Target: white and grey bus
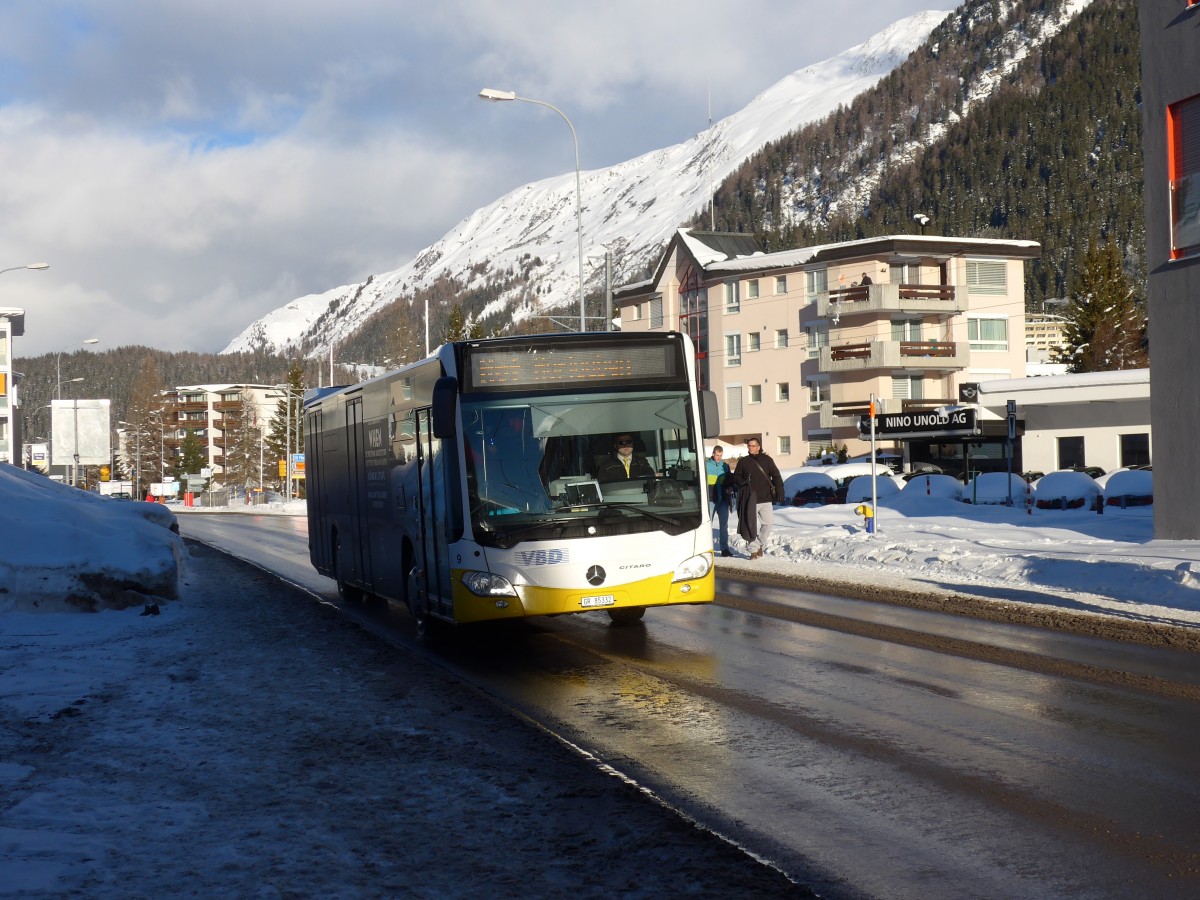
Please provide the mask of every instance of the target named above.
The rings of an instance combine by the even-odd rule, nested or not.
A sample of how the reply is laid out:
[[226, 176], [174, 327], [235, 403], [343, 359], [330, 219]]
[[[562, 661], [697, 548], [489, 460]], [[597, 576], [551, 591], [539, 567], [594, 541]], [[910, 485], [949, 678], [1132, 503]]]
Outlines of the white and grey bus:
[[[421, 361], [357, 385], [309, 391], [304, 402], [310, 554], [315, 569], [335, 579], [344, 597], [406, 603], [422, 631], [435, 621], [457, 623], [605, 609], [616, 623], [637, 621], [649, 606], [709, 603], [714, 595], [712, 534], [705, 485], [703, 437], [715, 437], [719, 427], [714, 394], [696, 391], [694, 350], [687, 335], [593, 333], [528, 336], [448, 343]], [[611, 457], [617, 435], [633, 442], [641, 476], [604, 481], [599, 470]]]

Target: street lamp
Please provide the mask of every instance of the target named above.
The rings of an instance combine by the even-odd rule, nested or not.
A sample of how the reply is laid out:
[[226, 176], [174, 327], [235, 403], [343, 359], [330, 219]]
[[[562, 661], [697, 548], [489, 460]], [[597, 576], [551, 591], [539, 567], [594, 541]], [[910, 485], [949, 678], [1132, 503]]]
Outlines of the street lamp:
[[[61, 386], [63, 382], [61, 378], [61, 355], [68, 348], [64, 348], [56, 352], [56, 366], [57, 380], [56, 399], [61, 399]], [[87, 338], [78, 343], [85, 345], [93, 345], [99, 343], [99, 338]], [[74, 381], [80, 381], [84, 379], [71, 379]], [[44, 266], [47, 264], [36, 264], [35, 265]]]
[[579, 328], [580, 332], [586, 331], [586, 323], [584, 299], [584, 262], [582, 237], [581, 188], [578, 138], [573, 125], [567, 116], [561, 110], [549, 103], [534, 99], [518, 96], [515, 92], [484, 88], [479, 93], [479, 98], [492, 102], [521, 101], [543, 106], [559, 114], [569, 127], [574, 144], [575, 157], [576, 207], [579, 270], [578, 277], [579, 309], [580, 317]]
[[[293, 497], [293, 462], [292, 439], [293, 432], [292, 423], [292, 402], [294, 398], [297, 403], [296, 413], [297, 421], [295, 430], [296, 440], [298, 445], [300, 428], [299, 418], [302, 393], [297, 391], [292, 385], [286, 383], [273, 385], [274, 390], [282, 391], [284, 395], [267, 395], [267, 399], [284, 399], [286, 404], [285, 427], [285, 500], [290, 501]], [[260, 460], [260, 474], [261, 472], [261, 458]], [[299, 446], [295, 453], [299, 452]]]
[[142, 499], [140, 484], [140, 446], [141, 426], [120, 420], [118, 420], [118, 424], [135, 429], [136, 446], [134, 487], [133, 494], [133, 499]]
[[17, 266], [0, 269], [0, 274], [7, 272], [25, 269], [34, 270], [44, 270], [49, 268], [49, 264], [44, 262], [40, 263], [35, 263], [19, 266]]

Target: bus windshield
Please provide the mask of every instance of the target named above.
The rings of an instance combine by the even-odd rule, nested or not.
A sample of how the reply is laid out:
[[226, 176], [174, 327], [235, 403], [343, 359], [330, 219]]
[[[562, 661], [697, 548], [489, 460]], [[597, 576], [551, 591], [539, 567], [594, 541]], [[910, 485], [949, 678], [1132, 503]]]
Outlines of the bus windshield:
[[686, 391], [624, 392], [502, 399], [463, 399], [463, 428], [471, 526], [476, 541], [487, 546], [510, 547], [519, 542], [659, 531], [677, 534], [700, 526], [703, 472]]

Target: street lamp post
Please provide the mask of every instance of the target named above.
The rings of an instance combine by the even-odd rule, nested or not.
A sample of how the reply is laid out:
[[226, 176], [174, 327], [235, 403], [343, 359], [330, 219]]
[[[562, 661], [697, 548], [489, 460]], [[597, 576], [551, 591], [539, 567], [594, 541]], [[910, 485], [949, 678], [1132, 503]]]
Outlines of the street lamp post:
[[72, 486], [77, 487], [78, 472], [80, 456], [79, 452], [78, 431], [78, 397], [73, 398], [73, 415], [74, 419], [73, 432], [74, 441], [73, 460], [74, 464], [72, 472]]
[[578, 278], [579, 310], [580, 317], [579, 328], [580, 332], [586, 331], [586, 320], [584, 298], [584, 263], [582, 233], [581, 192], [581, 185], [578, 138], [574, 127], [570, 120], [561, 110], [549, 103], [534, 99], [518, 96], [515, 92], [484, 88], [479, 93], [479, 98], [492, 102], [521, 101], [543, 106], [559, 114], [569, 127], [574, 145], [575, 157], [576, 206], [578, 254], [579, 265]]
[[140, 441], [141, 425], [136, 426], [124, 421], [118, 420], [118, 424], [135, 429], [135, 471], [133, 495], [133, 500], [142, 499], [143, 496], [140, 491]]
[[[273, 385], [275, 390], [282, 391], [285, 404], [285, 467], [285, 499], [289, 502], [292, 498], [293, 458], [292, 439], [292, 402], [294, 397], [297, 404], [297, 417], [299, 413], [302, 394], [298, 394], [289, 383]], [[299, 445], [299, 423], [298, 421], [295, 430], [297, 445]], [[279, 395], [268, 395], [268, 399], [280, 399]], [[260, 443], [260, 482], [261, 480], [261, 447]], [[300, 451], [297, 446], [295, 453]]]
[[[61, 355], [68, 348], [64, 348], [56, 352], [56, 373], [58, 385], [56, 391], [56, 399], [61, 399], [61, 384], [63, 383], [61, 377]], [[93, 345], [99, 343], [99, 338], [87, 338], [78, 343], [88, 345]], [[83, 379], [73, 379], [71, 380], [78, 381]], [[9, 271], [7, 270], [0, 270], [1, 271]]]

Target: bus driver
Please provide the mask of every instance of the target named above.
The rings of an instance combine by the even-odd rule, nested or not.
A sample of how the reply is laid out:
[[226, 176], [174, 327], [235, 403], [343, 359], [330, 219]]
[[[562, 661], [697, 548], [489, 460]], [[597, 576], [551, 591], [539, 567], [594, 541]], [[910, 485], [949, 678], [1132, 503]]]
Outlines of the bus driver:
[[637, 478], [651, 478], [656, 474], [645, 457], [634, 454], [634, 442], [630, 433], [620, 433], [614, 440], [614, 453], [602, 461], [597, 470], [597, 480], [602, 483], [626, 480]]

